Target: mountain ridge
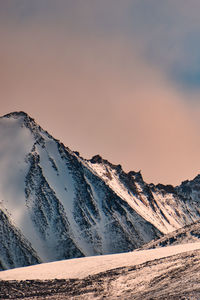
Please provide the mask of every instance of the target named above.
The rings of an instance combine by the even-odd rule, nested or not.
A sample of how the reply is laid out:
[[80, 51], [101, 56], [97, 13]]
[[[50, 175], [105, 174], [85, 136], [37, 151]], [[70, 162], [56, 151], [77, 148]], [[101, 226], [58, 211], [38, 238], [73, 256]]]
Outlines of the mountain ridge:
[[[127, 173], [123, 171], [121, 165], [114, 165], [97, 154], [88, 160], [81, 157], [79, 153], [71, 150], [44, 130], [27, 114], [21, 111], [8, 114], [0, 118], [0, 135], [3, 141], [0, 147], [1, 158], [0, 163], [0, 174], [1, 178], [0, 187], [0, 211], [5, 209], [7, 217], [20, 233], [30, 244], [39, 261], [45, 262], [77, 257], [125, 252], [133, 250], [152, 240], [181, 227], [197, 221], [200, 216], [200, 210], [197, 180], [184, 183], [178, 187], [149, 184], [145, 183], [140, 172], [131, 171]], [[3, 267], [6, 257], [0, 252], [0, 262]], [[6, 237], [2, 234], [0, 242], [4, 245]], [[13, 268], [15, 264], [8, 264], [5, 268]], [[32, 255], [30, 250], [30, 260]]]

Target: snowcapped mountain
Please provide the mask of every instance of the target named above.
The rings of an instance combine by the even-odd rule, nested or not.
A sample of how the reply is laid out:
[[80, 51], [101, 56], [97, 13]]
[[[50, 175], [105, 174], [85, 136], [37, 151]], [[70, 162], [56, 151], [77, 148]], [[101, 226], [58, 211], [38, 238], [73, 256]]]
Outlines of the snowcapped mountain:
[[[200, 216], [200, 210], [198, 188], [198, 180], [189, 181], [176, 188], [170, 186], [146, 184], [139, 172], [130, 172], [126, 174], [120, 165], [114, 165], [97, 155], [90, 160], [86, 160], [79, 156], [78, 152], [74, 152], [55, 139], [35, 123], [33, 119], [23, 112], [14, 112], [0, 118], [0, 212], [4, 216], [0, 218], [0, 243], [3, 250], [0, 251], [0, 268], [4, 269], [33, 264], [41, 261], [46, 262], [70, 258], [94, 255], [131, 251], [156, 238], [198, 220]], [[19, 247], [20, 251], [13, 251], [14, 246]], [[8, 242], [8, 231], [10, 242]]]

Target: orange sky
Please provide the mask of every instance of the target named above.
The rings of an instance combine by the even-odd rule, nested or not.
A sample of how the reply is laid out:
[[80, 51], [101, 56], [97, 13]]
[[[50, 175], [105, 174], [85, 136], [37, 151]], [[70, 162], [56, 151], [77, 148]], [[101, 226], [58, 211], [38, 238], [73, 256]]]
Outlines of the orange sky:
[[[0, 111], [1, 115], [17, 110], [23, 110], [30, 114], [41, 126], [72, 149], [80, 152], [82, 156], [88, 158], [96, 154], [100, 154], [105, 158], [114, 163], [120, 163], [126, 171], [133, 170], [141, 170], [144, 178], [148, 182], [156, 182], [178, 184], [183, 180], [193, 178], [200, 170], [200, 162], [199, 155], [200, 143], [199, 132], [200, 126], [198, 118], [200, 110], [198, 102], [199, 93], [185, 92], [179, 88], [173, 82], [166, 74], [162, 66], [151, 61], [144, 55], [144, 45], [136, 36], [134, 40], [125, 32], [121, 32], [118, 27], [121, 14], [126, 17], [127, 10], [122, 11], [123, 5], [114, 11], [111, 19], [110, 15], [106, 16], [105, 12], [86, 5], [81, 10], [76, 7], [65, 15], [62, 10], [45, 12], [41, 9], [32, 15], [27, 12], [19, 16], [16, 12], [5, 5], [4, 17], [0, 20], [0, 36], [1, 40], [0, 57], [1, 61], [0, 78], [1, 102]], [[102, 14], [109, 25], [99, 23], [98, 15]], [[25, 5], [23, 1], [17, 0], [16, 3]], [[112, 25], [112, 18], [116, 22]], [[108, 33], [105, 26], [109, 26]], [[13, 2], [7, 1], [11, 6]]]

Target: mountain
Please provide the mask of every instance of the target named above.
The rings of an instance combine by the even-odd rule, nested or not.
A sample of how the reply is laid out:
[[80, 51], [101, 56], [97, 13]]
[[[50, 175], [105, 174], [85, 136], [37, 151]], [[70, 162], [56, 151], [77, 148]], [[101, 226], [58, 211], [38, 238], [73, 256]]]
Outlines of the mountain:
[[[200, 186], [198, 176], [192, 181], [188, 181], [177, 187], [149, 184], [145, 183], [140, 172], [133, 172], [125, 173], [120, 165], [114, 165], [97, 155], [90, 160], [80, 157], [79, 153], [70, 150], [44, 130], [29, 116], [23, 112], [13, 112], [0, 118], [0, 135], [1, 139], [0, 150], [0, 213], [5, 217], [0, 219], [0, 228], [7, 228], [10, 235], [10, 242], [8, 243], [6, 230], [1, 230], [0, 243], [7, 251], [0, 251], [0, 268], [5, 269], [42, 262], [46, 262], [77, 257], [125, 252], [135, 249], [154, 239], [198, 220], [200, 216], [200, 210], [198, 190]], [[21, 253], [12, 250], [17, 240]], [[19, 255], [22, 259], [19, 264]], [[7, 259], [12, 255], [12, 260]]]
[[41, 262], [39, 258], [34, 250], [31, 246], [29, 242], [23, 237], [19, 230], [16, 229], [11, 223], [5, 213], [1, 209], [0, 214], [0, 237], [1, 241], [0, 246], [0, 258], [1, 256], [0, 265], [0, 269], [4, 269], [17, 267], [21, 267], [34, 264], [37, 264]]
[[177, 245], [191, 243], [195, 243], [200, 241], [200, 221], [197, 221], [197, 222], [187, 225], [182, 228], [176, 230], [167, 234], [166, 234], [160, 238], [153, 240], [141, 247], [141, 249], [152, 249], [161, 247], [165, 247], [171, 245]]

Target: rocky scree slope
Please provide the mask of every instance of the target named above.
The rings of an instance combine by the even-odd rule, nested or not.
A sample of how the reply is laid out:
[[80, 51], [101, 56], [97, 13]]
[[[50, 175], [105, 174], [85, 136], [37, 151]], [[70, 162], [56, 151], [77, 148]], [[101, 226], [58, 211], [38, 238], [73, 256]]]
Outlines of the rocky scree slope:
[[[198, 220], [200, 215], [199, 195], [197, 190], [200, 183], [198, 178], [187, 182], [187, 194], [184, 183], [176, 188], [170, 186], [146, 184], [139, 172], [130, 172], [126, 174], [119, 165], [114, 165], [97, 155], [90, 160], [83, 159], [77, 152], [73, 152], [37, 125], [33, 119], [23, 112], [14, 112], [0, 118], [0, 135], [1, 139], [0, 150], [0, 212], [4, 217], [0, 218], [0, 229], [6, 227], [10, 234], [10, 243], [8, 243], [6, 230], [2, 230], [0, 237], [0, 243], [7, 251], [0, 251], [0, 268], [5, 269], [37, 263], [86, 256], [131, 251], [156, 238]], [[21, 252], [13, 251], [13, 241], [17, 241]], [[191, 190], [188, 193], [188, 185]], [[7, 257], [12, 257], [11, 261]]]

